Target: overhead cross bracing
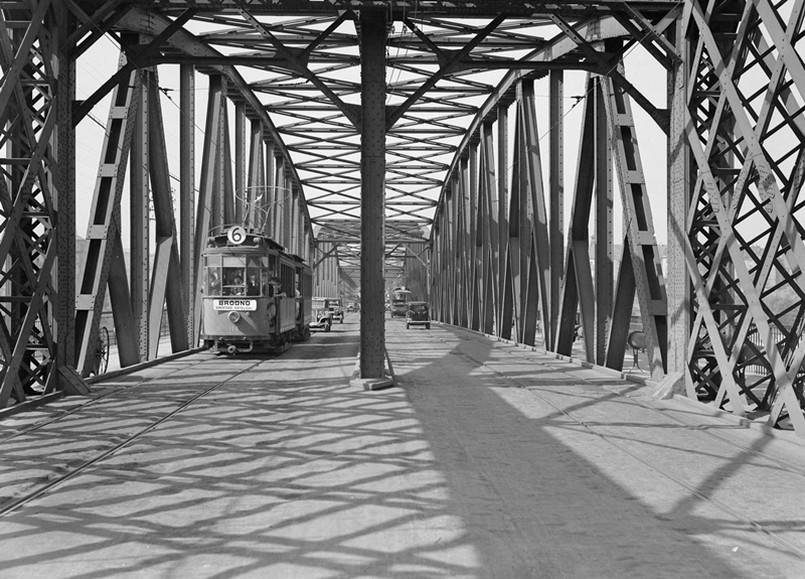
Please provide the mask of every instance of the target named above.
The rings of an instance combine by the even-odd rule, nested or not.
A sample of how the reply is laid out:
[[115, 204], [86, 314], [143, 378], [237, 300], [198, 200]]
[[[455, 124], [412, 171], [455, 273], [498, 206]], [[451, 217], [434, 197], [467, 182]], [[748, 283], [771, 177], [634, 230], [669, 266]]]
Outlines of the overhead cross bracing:
[[[552, 68], [600, 69], [605, 63], [592, 61], [577, 47], [546, 58], [561, 32], [554, 21], [569, 13], [585, 15], [592, 3], [557, 9], [550, 18], [543, 7], [536, 19], [532, 3], [513, 3], [505, 9], [511, 14], [532, 16], [527, 21], [500, 16], [500, 3], [410, 3], [392, 3], [387, 51], [386, 219], [416, 220], [429, 227], [448, 172], [464, 135], [507, 71], [514, 69], [542, 75]], [[272, 121], [284, 146], [290, 150], [313, 222], [319, 226], [331, 219], [360, 218], [360, 62], [354, 17], [346, 8], [379, 3], [300, 2], [256, 3], [245, 10], [219, 2], [191, 4], [196, 13], [184, 27], [219, 55], [180, 54], [164, 49], [145, 59], [141, 64], [191, 63], [198, 67], [229, 65], [236, 66]], [[170, 2], [150, 4], [168, 16], [190, 4]], [[143, 15], [131, 10], [116, 23], [124, 28]], [[672, 3], [650, 3], [653, 9], [667, 12]], [[290, 15], [310, 11], [316, 18], [295, 18]], [[604, 10], [609, 4], [601, 3], [596, 10]], [[474, 17], [464, 21], [457, 17]]]
[[[677, 390], [740, 414], [768, 414], [771, 424], [789, 423], [803, 432], [800, 328], [802, 320], [800, 194], [803, 178], [803, 2], [483, 2], [321, 0], [49, 2], [0, 3], [3, 23], [2, 87], [5, 191], [2, 284], [4, 378], [0, 401], [30, 398], [44, 391], [79, 390], [93, 360], [105, 293], [112, 294], [124, 365], [152, 358], [163, 308], [175, 347], [194, 342], [198, 231], [242, 217], [261, 202], [281, 243], [315, 263], [324, 256], [313, 231], [333, 231], [344, 273], [365, 267], [366, 200], [382, 196], [383, 259], [404, 271], [409, 263], [428, 264], [427, 288], [439, 319], [531, 344], [541, 330], [546, 349], [567, 355], [579, 325], [586, 360], [615, 368], [622, 366], [630, 315], [637, 303], [654, 377], [675, 383]], [[208, 102], [189, 118], [190, 99], [180, 105], [186, 122], [203, 128], [205, 150], [181, 152], [198, 160], [180, 163], [178, 226], [170, 227], [170, 186], [154, 176], [164, 154], [145, 145], [166, 140], [158, 128], [161, 75], [167, 64], [180, 64], [184, 95], [198, 72], [209, 83]], [[108, 142], [98, 174], [98, 200], [87, 231], [74, 231], [76, 205], [73, 124], [104, 121], [97, 103], [112, 90], [119, 102], [106, 118]], [[668, 210], [659, 215], [650, 211], [660, 195], [648, 185], [633, 121], [640, 108], [668, 139]], [[120, 190], [130, 177], [138, 183], [139, 262], [148, 260], [147, 236], [158, 237], [155, 265], [120, 271]], [[74, 104], [75, 65], [103, 37], [123, 48], [120, 73], [93, 86]], [[660, 64], [667, 103], [643, 95], [621, 60], [638, 45]], [[570, 182], [563, 176], [566, 102], [576, 95], [585, 114], [578, 149], [579, 168]], [[384, 123], [364, 123], [362, 73], [367, 58], [381, 56], [383, 103], [372, 105]], [[379, 127], [383, 134], [382, 187], [367, 197], [362, 135]], [[590, 74], [581, 95], [562, 94], [562, 73]], [[615, 199], [623, 206], [624, 236], [613, 241], [615, 215], [606, 208]], [[67, 252], [76, 233], [89, 239], [88, 260]], [[668, 225], [667, 259], [661, 256], [654, 232], [658, 220]], [[535, 120], [537, 90], [548, 93], [548, 123]], [[372, 55], [358, 48], [379, 25], [384, 37]], [[188, 209], [202, 202], [210, 209], [202, 221]], [[426, 238], [426, 249], [419, 248], [408, 224]], [[152, 210], [159, 225], [147, 235]], [[370, 29], [359, 19], [373, 11]], [[125, 170], [129, 153], [137, 175]], [[619, 259], [614, 246], [627, 248]]]

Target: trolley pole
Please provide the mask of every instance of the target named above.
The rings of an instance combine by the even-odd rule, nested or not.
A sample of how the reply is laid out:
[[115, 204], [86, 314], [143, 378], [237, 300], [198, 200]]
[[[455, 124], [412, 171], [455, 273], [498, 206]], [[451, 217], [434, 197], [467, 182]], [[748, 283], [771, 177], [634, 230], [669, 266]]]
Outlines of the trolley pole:
[[363, 8], [360, 12], [361, 79], [362, 83], [361, 98], [361, 302], [360, 348], [360, 376], [366, 389], [374, 389], [391, 385], [385, 374], [385, 308], [384, 293], [385, 289], [384, 268], [385, 246], [384, 234], [385, 204], [384, 182], [385, 174], [385, 59], [387, 36], [386, 8]]

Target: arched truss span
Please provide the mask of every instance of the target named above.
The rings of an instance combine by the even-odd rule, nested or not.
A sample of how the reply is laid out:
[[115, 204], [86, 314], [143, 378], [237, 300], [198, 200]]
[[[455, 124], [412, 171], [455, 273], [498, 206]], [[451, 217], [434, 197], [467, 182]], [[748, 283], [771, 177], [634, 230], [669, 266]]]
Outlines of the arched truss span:
[[[202, 60], [208, 63], [203, 67], [196, 67], [199, 71], [209, 75], [219, 75], [227, 79], [227, 96], [234, 102], [241, 102], [246, 105], [245, 116], [248, 120], [258, 121], [264, 133], [262, 137], [265, 142], [270, 142], [275, 150], [275, 155], [284, 159], [295, 186], [302, 189], [300, 180], [289, 152], [275, 126], [248, 83], [227, 59], [204, 42], [181, 28], [172, 32], [155, 47], [152, 55], [148, 55], [143, 49], [131, 50], [130, 58], [135, 68], [145, 68], [158, 64], [166, 54], [173, 54], [172, 60], [179, 63]], [[159, 37], [169, 29], [173, 21], [165, 16], [148, 12], [135, 7], [127, 10], [119, 17], [115, 19], [115, 26], [117, 30], [145, 35], [147, 47], [152, 39]]]

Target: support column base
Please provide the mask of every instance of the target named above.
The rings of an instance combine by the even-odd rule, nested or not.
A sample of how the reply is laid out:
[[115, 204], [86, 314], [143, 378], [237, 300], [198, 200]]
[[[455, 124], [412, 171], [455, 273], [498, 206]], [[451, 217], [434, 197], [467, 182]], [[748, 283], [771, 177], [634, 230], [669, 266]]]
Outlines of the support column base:
[[658, 400], [664, 400], [673, 398], [676, 394], [685, 395], [684, 378], [682, 372], [672, 372], [667, 375], [659, 382], [659, 386], [652, 396], [653, 399]]
[[382, 378], [354, 378], [350, 380], [350, 385], [354, 387], [361, 387], [365, 390], [370, 391], [380, 390], [390, 388], [396, 386], [394, 379], [391, 377], [386, 376]]
[[66, 395], [87, 395], [91, 392], [89, 387], [87, 384], [74, 368], [67, 366], [61, 366], [59, 369], [59, 373], [62, 389]]
[[383, 377], [373, 378], [361, 378], [360, 373], [360, 353], [358, 354], [354, 371], [349, 384], [354, 387], [361, 387], [365, 390], [370, 391], [380, 390], [390, 388], [396, 386], [394, 375], [390, 359], [386, 350], [385, 357], [387, 366], [386, 366]]

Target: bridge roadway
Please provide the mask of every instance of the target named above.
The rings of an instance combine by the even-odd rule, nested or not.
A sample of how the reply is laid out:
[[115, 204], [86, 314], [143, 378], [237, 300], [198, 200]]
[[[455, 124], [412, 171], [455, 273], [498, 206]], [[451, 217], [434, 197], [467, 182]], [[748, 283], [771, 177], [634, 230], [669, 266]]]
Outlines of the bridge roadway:
[[786, 432], [771, 434], [682, 400], [653, 401], [653, 388], [452, 327], [407, 330], [399, 319], [387, 321], [387, 343], [398, 387], [370, 392], [350, 384], [359, 343], [357, 313], [279, 356], [228, 358], [199, 353], [97, 382], [90, 398], [66, 398], [34, 412], [7, 417], [2, 423], [0, 577], [71, 577], [534, 578], [805, 577], [805, 447]]

